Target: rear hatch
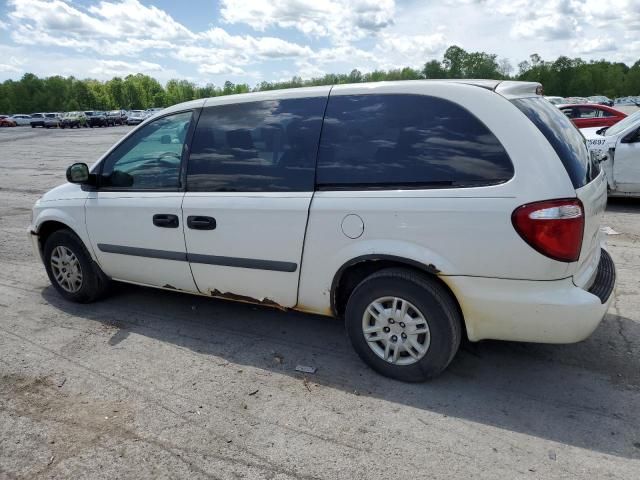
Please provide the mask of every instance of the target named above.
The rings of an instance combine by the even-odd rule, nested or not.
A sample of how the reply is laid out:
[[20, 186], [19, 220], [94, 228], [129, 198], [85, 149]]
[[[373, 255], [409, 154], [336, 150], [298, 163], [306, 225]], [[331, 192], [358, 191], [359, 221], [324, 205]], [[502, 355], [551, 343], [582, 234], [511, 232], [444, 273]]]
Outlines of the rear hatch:
[[598, 162], [590, 155], [584, 137], [569, 119], [556, 107], [541, 97], [535, 97], [512, 99], [512, 103], [530, 119], [547, 139], [558, 155], [575, 189], [576, 197], [583, 203], [584, 229], [581, 251], [573, 276], [576, 285], [588, 290], [594, 281], [598, 266], [603, 238], [600, 229], [607, 201], [607, 182]]

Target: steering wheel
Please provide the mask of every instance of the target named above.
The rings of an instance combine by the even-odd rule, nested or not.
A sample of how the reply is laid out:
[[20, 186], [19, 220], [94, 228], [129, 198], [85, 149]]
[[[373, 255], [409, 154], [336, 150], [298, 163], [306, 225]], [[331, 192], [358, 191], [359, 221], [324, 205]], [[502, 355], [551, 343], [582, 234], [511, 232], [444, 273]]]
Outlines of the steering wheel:
[[167, 159], [170, 158], [175, 158], [178, 162], [178, 166], [181, 160], [181, 155], [174, 152], [166, 152], [161, 154], [158, 158], [148, 163], [152, 163], [168, 167], [176, 167], [176, 163]]

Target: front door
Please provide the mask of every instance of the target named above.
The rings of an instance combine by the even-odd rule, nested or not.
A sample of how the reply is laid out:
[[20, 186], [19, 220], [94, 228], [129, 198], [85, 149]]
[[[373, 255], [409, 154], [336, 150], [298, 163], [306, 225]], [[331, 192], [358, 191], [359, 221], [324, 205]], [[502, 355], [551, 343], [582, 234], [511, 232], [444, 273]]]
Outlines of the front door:
[[115, 149], [102, 163], [98, 190], [91, 194], [86, 204], [86, 221], [92, 246], [101, 267], [106, 274], [115, 279], [154, 286], [190, 291], [197, 291], [187, 262], [181, 211], [184, 190], [181, 186], [181, 163], [185, 149], [185, 140], [192, 118], [192, 112], [188, 111], [162, 117], [137, 130]]
[[291, 307], [296, 306], [300, 265], [309, 208], [314, 189], [315, 164], [321, 125], [329, 88], [313, 91], [316, 96], [208, 106], [204, 108], [195, 132], [188, 164], [187, 189], [183, 204], [183, 220], [188, 257], [198, 289], [206, 294]]
[[623, 134], [617, 142], [614, 155], [613, 168], [613, 172], [616, 185], [616, 191], [626, 193], [640, 193], [640, 129], [636, 128], [627, 133]]

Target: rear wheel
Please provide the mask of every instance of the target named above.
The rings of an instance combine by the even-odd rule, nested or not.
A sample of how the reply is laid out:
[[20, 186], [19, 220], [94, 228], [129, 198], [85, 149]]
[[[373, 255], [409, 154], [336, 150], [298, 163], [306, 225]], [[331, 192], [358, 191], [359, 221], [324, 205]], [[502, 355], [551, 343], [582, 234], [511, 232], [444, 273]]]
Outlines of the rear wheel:
[[106, 291], [110, 281], [93, 261], [81, 240], [69, 230], [60, 230], [51, 234], [44, 244], [44, 262], [47, 273], [52, 284], [63, 297], [69, 300], [80, 303], [90, 303], [101, 297]]
[[382, 375], [405, 381], [423, 381], [438, 375], [447, 367], [457, 352], [461, 338], [461, 317], [455, 302], [447, 290], [435, 280], [410, 270], [400, 269], [386, 269], [375, 273], [365, 279], [356, 287], [348, 301], [345, 316], [347, 333], [357, 353], [372, 368]]

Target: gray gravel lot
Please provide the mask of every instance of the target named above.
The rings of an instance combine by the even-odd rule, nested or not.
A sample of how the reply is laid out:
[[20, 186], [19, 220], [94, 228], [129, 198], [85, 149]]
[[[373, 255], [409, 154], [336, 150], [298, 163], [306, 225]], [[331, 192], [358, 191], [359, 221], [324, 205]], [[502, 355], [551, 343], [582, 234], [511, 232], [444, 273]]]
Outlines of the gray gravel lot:
[[[92, 305], [67, 304], [53, 290], [39, 261], [32, 255], [26, 233], [31, 206], [42, 192], [64, 181], [65, 167], [75, 161], [91, 162], [129, 129], [125, 126], [105, 129], [67, 130], [0, 129], [0, 478], [72, 478], [313, 479], [442, 478], [513, 479], [525, 478], [640, 479], [640, 201], [610, 201], [605, 223], [621, 234], [608, 237], [619, 279], [611, 312], [591, 338], [579, 344], [560, 346], [490, 342], [465, 345], [447, 372], [428, 384], [405, 384], [380, 377], [365, 367], [352, 351], [340, 321], [127, 285], [118, 285], [108, 299]], [[294, 371], [296, 364], [317, 365], [318, 373], [306, 377]]]

